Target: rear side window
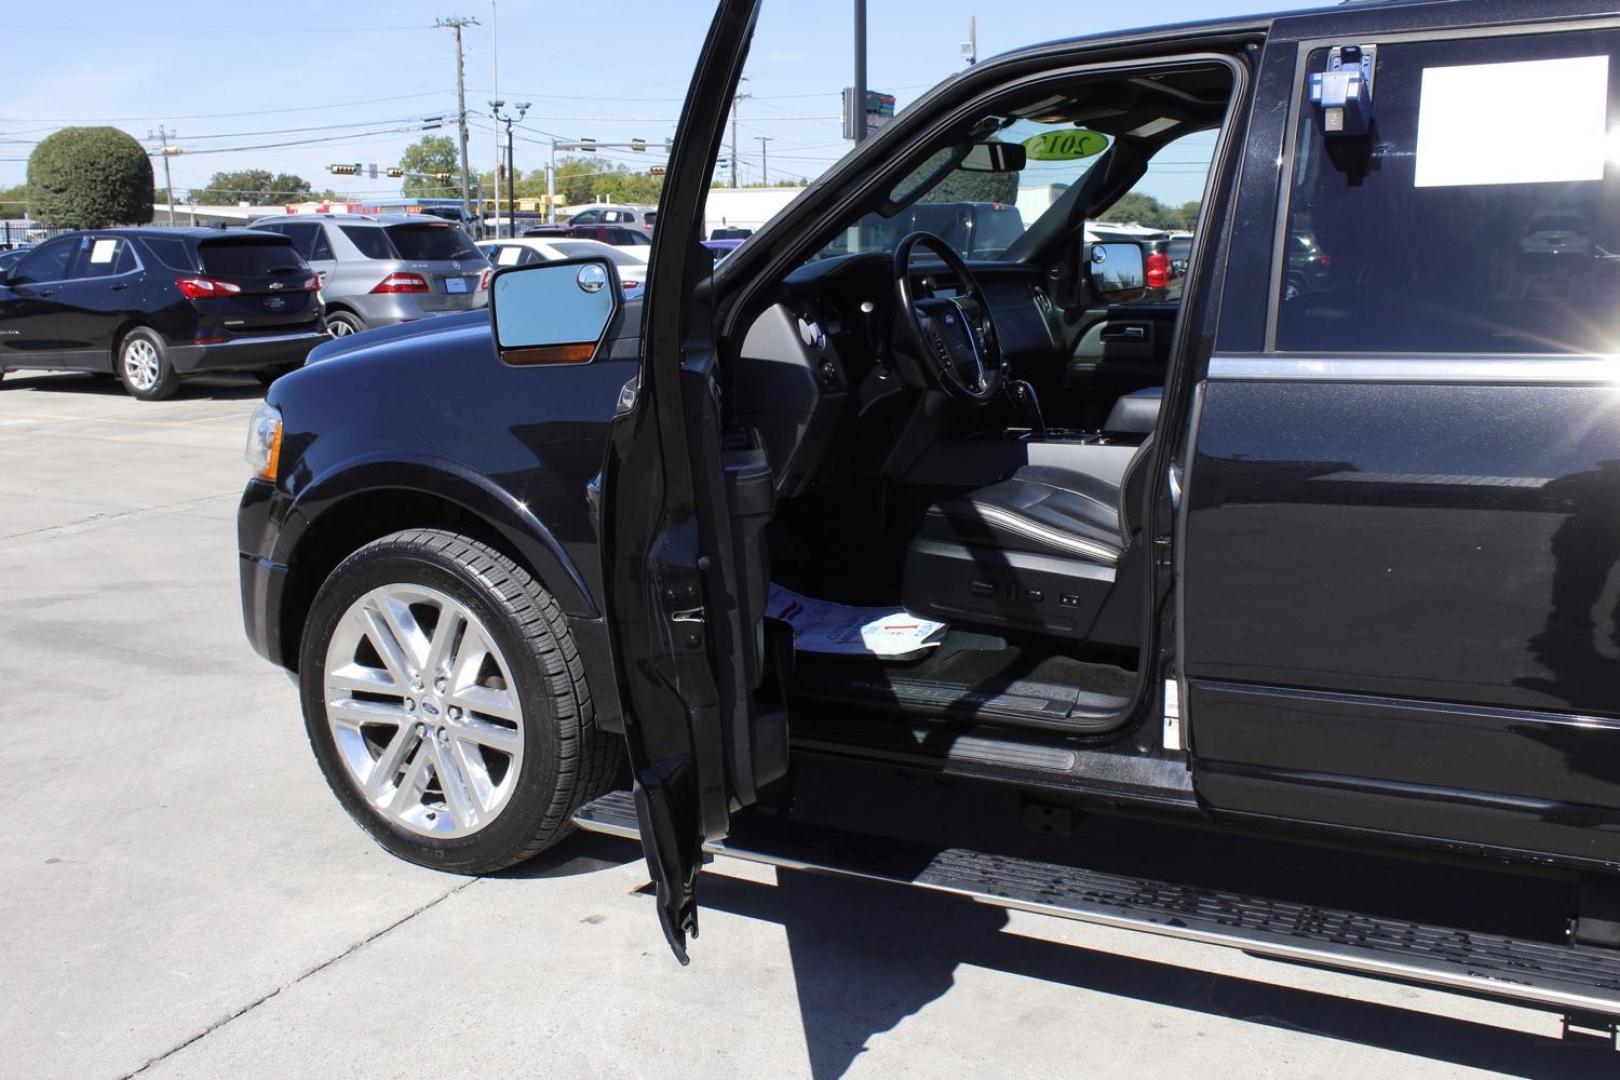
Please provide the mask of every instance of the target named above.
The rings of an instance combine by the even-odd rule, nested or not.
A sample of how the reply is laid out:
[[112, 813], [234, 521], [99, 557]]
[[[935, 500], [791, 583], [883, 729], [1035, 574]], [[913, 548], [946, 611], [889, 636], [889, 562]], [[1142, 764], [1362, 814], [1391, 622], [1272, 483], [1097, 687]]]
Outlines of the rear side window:
[[310, 258], [313, 247], [322, 230], [319, 224], [304, 222], [280, 223], [273, 226], [273, 230], [289, 238], [298, 254], [306, 258]]
[[203, 272], [226, 277], [268, 277], [293, 275], [306, 267], [288, 240], [267, 237], [209, 240], [199, 243], [198, 249]]
[[198, 269], [190, 247], [181, 239], [170, 237], [146, 237], [143, 242], [157, 260], [170, 269], [188, 272], [194, 272]]
[[382, 228], [377, 226], [342, 225], [341, 230], [345, 237], [350, 240], [366, 259], [389, 260], [397, 257], [392, 249]]
[[[1283, 248], [1274, 347], [1284, 351], [1348, 353], [1555, 354], [1615, 352], [1620, 321], [1620, 167], [1607, 160], [1604, 142], [1620, 101], [1620, 32], [1601, 31], [1381, 45], [1375, 72], [1372, 138], [1325, 141], [1311, 106], [1302, 100]], [[1325, 69], [1327, 49], [1308, 56], [1307, 72]], [[1514, 122], [1501, 114], [1534, 108], [1533, 122]]]
[[406, 224], [388, 226], [385, 230], [400, 258], [410, 261], [433, 261], [482, 259], [477, 249], [460, 229], [452, 226]]

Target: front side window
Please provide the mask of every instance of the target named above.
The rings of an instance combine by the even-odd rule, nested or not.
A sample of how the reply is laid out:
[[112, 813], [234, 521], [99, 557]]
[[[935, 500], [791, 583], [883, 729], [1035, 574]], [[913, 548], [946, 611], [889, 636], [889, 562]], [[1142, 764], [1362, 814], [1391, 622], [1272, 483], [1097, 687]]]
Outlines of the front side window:
[[10, 280], [12, 284], [44, 284], [63, 280], [67, 275], [68, 267], [78, 243], [77, 238], [50, 241], [22, 259], [18, 264]]
[[[1620, 351], [1620, 168], [1613, 159], [1620, 33], [1606, 31], [1388, 44], [1378, 50], [1371, 137], [1326, 139], [1311, 107], [1301, 99], [1295, 161], [1280, 257], [1275, 348], [1301, 352], [1427, 354], [1608, 354]], [[1327, 49], [1309, 55], [1306, 71], [1323, 71]]]

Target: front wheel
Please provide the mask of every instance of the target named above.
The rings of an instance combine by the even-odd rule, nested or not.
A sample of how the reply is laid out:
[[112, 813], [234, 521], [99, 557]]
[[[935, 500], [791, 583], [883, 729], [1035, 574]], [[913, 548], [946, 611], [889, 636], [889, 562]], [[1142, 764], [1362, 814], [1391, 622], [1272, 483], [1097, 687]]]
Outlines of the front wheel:
[[412, 862], [462, 873], [489, 873], [529, 859], [567, 835], [576, 807], [607, 790], [618, 765], [612, 741], [597, 729], [582, 664], [558, 604], [521, 566], [481, 542], [440, 530], [409, 530], [370, 543], [341, 562], [321, 588], [310, 611], [301, 651], [300, 680], [307, 735], [328, 783], [347, 811], [387, 850]]
[[179, 380], [168, 357], [166, 346], [160, 335], [147, 327], [136, 327], [128, 332], [119, 343], [116, 364], [116, 374], [128, 393], [139, 400], [156, 401], [171, 397], [178, 388]]

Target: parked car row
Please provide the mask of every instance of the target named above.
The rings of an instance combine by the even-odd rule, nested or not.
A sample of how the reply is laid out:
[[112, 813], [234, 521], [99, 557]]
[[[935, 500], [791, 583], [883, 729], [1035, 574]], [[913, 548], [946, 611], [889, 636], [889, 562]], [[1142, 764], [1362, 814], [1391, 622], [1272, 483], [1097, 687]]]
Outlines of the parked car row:
[[146, 401], [169, 397], [187, 377], [222, 371], [250, 371], [266, 381], [302, 364], [312, 348], [329, 337], [487, 306], [492, 266], [457, 225], [431, 217], [325, 214], [263, 218], [244, 230], [151, 227], [89, 230], [66, 234], [0, 258], [0, 375], [19, 369], [82, 371], [117, 377], [130, 394]]
[[478, 246], [494, 267], [523, 266], [569, 259], [590, 258], [603, 258], [615, 265], [624, 299], [633, 300], [642, 296], [647, 278], [647, 259], [641, 254], [651, 248], [628, 249], [618, 248], [592, 240], [570, 238], [524, 237], [480, 242]]

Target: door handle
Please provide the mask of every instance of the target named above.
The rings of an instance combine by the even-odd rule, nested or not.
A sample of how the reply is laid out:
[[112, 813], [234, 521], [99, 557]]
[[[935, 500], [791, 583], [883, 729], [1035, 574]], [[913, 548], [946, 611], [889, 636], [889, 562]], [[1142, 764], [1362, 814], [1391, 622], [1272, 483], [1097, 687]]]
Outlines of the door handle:
[[53, 288], [51, 289], [42, 289], [36, 290], [35, 295], [42, 297], [48, 297], [54, 295], [57, 290]]
[[109, 286], [110, 290], [115, 291], [120, 291], [128, 288], [128, 283], [116, 283]]
[[1148, 328], [1141, 324], [1127, 324], [1105, 328], [1101, 336], [1104, 341], [1122, 341], [1143, 342], [1148, 338]]

